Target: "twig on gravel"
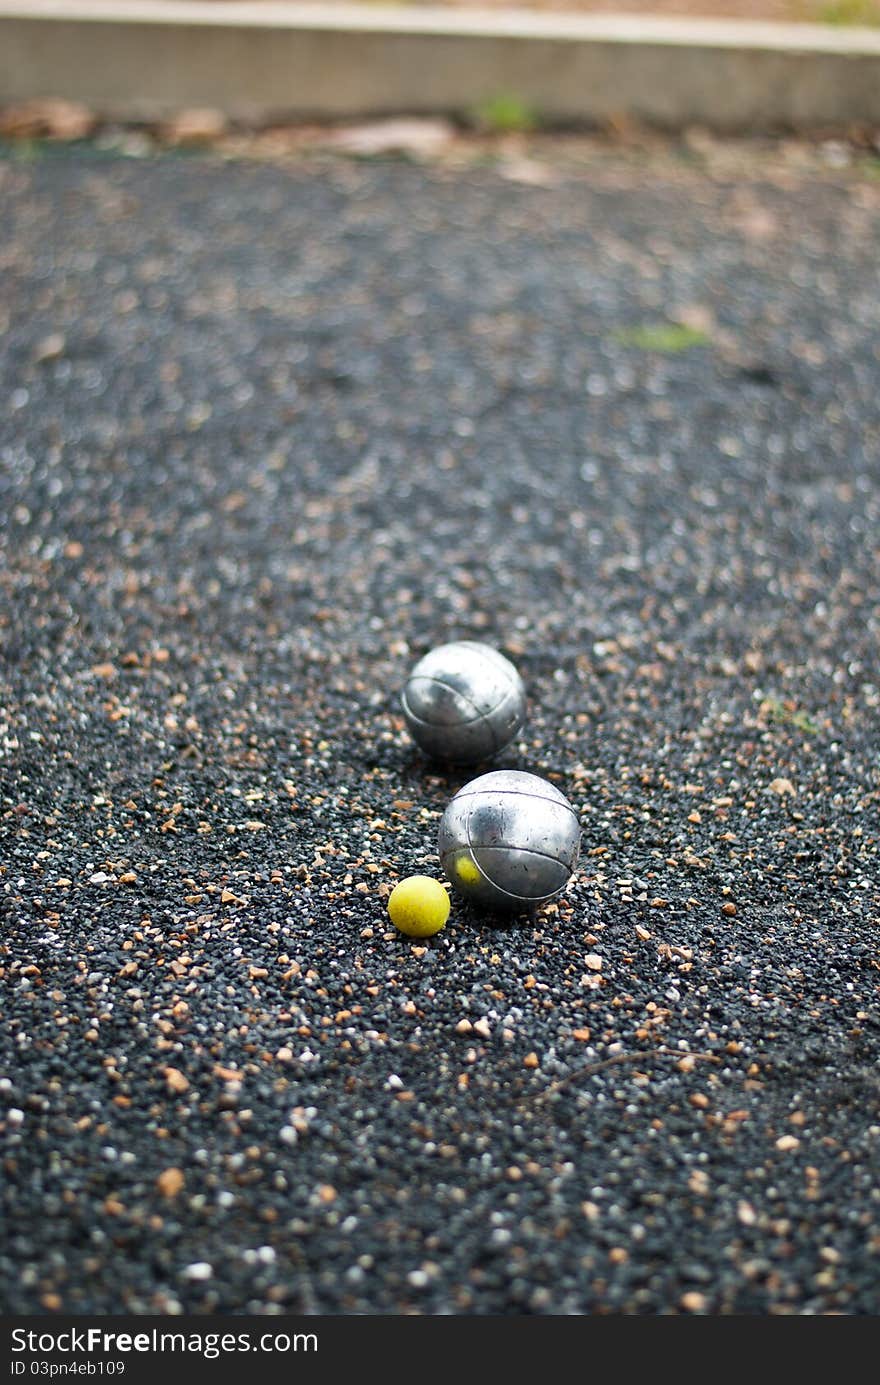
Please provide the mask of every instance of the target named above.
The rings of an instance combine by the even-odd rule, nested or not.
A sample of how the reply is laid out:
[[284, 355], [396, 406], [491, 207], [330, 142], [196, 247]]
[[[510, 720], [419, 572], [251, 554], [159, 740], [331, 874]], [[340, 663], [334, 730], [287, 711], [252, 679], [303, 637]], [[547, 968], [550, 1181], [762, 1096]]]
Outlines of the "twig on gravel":
[[584, 1066], [577, 1069], [537, 1092], [524, 1094], [516, 1099], [516, 1102], [539, 1100], [560, 1090], [579, 1078], [592, 1076], [611, 1066], [659, 1058], [675, 1057], [680, 1059], [684, 1057], [716, 1063], [720, 1061], [716, 1054], [704, 1052], [687, 1052], [661, 1047], [652, 1050], [617, 1054], [594, 1064]]

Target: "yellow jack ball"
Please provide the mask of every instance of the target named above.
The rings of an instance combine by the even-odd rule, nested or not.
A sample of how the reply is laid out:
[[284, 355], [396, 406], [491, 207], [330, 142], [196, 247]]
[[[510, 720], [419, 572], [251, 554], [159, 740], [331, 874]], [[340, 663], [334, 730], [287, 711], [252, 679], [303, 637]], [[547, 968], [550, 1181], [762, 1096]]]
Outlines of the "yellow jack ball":
[[423, 875], [416, 875], [400, 881], [395, 887], [388, 900], [388, 913], [393, 924], [403, 933], [410, 937], [423, 938], [434, 935], [442, 929], [450, 913], [450, 900], [446, 890], [437, 880]]

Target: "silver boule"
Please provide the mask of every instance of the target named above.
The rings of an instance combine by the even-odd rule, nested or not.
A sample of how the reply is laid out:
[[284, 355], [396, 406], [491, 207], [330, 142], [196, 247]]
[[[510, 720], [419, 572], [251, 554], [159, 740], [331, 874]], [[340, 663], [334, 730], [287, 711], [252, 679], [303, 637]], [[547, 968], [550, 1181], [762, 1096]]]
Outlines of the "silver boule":
[[460, 764], [479, 764], [503, 750], [515, 737], [525, 722], [526, 700], [523, 683], [514, 665], [492, 646], [477, 641], [457, 641], [434, 648], [417, 663], [408, 676], [402, 695], [402, 708], [410, 734], [424, 752], [434, 758]]
[[481, 906], [510, 911], [526, 910], [551, 900], [565, 888], [577, 864], [580, 841], [580, 825], [576, 813], [560, 790], [536, 775], [519, 771], [496, 771], [480, 776], [464, 786], [447, 806], [440, 824], [438, 845], [442, 868], [457, 892]]

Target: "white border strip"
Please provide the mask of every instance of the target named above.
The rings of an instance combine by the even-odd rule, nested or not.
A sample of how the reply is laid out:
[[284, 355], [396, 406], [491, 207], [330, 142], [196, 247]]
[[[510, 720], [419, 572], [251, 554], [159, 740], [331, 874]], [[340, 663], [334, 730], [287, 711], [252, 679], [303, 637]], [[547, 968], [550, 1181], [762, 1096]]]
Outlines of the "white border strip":
[[92, 22], [169, 24], [227, 28], [307, 29], [317, 31], [590, 41], [607, 43], [693, 46], [791, 52], [880, 54], [880, 29], [866, 27], [661, 17], [646, 15], [533, 11], [525, 8], [495, 9], [396, 5], [293, 3], [256, 0], [252, 3], [220, 2], [216, 0], [0, 0], [0, 17]]

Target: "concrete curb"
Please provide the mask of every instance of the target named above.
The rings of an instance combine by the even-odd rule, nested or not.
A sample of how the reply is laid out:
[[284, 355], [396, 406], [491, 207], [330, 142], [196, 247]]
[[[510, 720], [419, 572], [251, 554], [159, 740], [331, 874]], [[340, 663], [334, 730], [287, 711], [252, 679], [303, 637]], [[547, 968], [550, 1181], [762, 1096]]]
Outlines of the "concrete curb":
[[536, 12], [274, 3], [218, 3], [214, 0], [0, 0], [0, 105], [51, 95], [80, 101], [113, 118], [158, 119], [184, 107], [212, 106], [239, 120], [262, 121], [277, 118], [331, 119], [405, 113], [463, 113], [498, 94], [512, 95], [553, 122], [593, 124], [624, 117], [669, 130], [699, 123], [722, 132], [833, 129], [880, 125], [880, 30]]

